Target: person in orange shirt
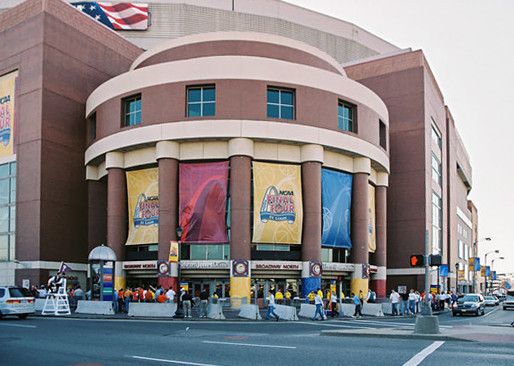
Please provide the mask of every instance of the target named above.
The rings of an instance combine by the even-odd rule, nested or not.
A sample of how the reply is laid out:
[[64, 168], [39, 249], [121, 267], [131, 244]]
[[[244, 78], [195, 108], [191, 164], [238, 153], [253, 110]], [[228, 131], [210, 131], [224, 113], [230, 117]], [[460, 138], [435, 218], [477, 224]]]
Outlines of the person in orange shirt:
[[124, 294], [125, 312], [128, 313], [129, 309], [129, 304], [133, 294], [129, 287], [127, 288], [124, 293]]
[[167, 297], [166, 296], [162, 291], [158, 296], [157, 298], [157, 302], [160, 303], [165, 303], [167, 301]]

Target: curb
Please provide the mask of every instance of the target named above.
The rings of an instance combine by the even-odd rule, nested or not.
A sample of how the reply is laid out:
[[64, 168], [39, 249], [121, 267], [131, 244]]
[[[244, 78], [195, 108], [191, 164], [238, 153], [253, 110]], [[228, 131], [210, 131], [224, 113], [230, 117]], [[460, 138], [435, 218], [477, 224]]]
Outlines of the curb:
[[471, 340], [448, 335], [438, 334], [433, 335], [425, 334], [417, 334], [411, 333], [403, 334], [387, 333], [389, 334], [371, 333], [373, 332], [365, 333], [360, 332], [356, 333], [345, 332], [337, 331], [325, 330], [320, 332], [320, 336], [345, 337], [357, 337], [376, 338], [413, 339], [434, 340], [453, 341], [472, 342], [476, 342], [473, 340]]

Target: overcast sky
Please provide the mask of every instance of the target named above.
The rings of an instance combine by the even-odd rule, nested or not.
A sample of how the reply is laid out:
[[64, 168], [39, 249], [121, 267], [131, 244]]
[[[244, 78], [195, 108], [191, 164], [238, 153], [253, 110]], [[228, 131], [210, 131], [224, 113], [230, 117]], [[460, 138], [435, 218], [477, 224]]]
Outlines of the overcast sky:
[[[482, 261], [484, 252], [499, 249], [505, 260], [495, 260], [494, 269], [500, 272], [514, 272], [514, 114], [512, 110], [514, 103], [514, 0], [388, 0], [286, 0], [292, 3], [351, 22], [402, 48], [422, 49], [425, 54], [452, 113], [471, 159], [473, 171], [473, 187], [469, 197], [475, 202], [479, 213], [479, 237], [491, 236], [492, 241], [479, 244]], [[488, 265], [494, 256], [488, 255]]]

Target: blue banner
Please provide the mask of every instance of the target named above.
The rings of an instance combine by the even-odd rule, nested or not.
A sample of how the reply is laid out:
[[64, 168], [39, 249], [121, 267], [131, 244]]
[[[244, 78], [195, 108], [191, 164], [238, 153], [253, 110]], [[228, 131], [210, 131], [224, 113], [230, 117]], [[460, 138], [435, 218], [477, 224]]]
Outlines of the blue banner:
[[448, 265], [442, 265], [440, 266], [439, 267], [439, 275], [442, 277], [448, 277], [449, 271]]
[[327, 169], [322, 169], [322, 209], [323, 217], [322, 246], [351, 249], [352, 245], [350, 234], [352, 185], [352, 174], [335, 171]]
[[490, 266], [486, 266], [486, 276], [488, 279], [491, 275], [491, 273]]
[[480, 259], [479, 257], [475, 257], [474, 260], [474, 270], [475, 272], [479, 272], [481, 270]]

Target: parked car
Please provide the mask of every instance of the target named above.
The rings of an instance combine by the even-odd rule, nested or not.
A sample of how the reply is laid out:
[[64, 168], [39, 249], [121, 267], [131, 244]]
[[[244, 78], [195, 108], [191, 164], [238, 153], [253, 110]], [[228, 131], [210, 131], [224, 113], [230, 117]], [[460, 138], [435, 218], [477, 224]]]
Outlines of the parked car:
[[485, 296], [484, 300], [485, 302], [485, 306], [498, 306], [500, 302], [498, 298], [495, 296]]
[[508, 291], [505, 299], [502, 304], [503, 308], [503, 310], [505, 310], [509, 308], [514, 308], [514, 291]]
[[453, 316], [465, 314], [484, 315], [485, 313], [485, 304], [484, 297], [480, 294], [475, 294], [469, 293], [471, 294], [466, 294], [461, 298], [458, 299], [457, 305], [452, 310], [452, 314]]
[[25, 319], [29, 314], [33, 314], [35, 311], [35, 301], [30, 291], [24, 288], [11, 286], [0, 286], [0, 318], [7, 315], [14, 315], [21, 319]]

